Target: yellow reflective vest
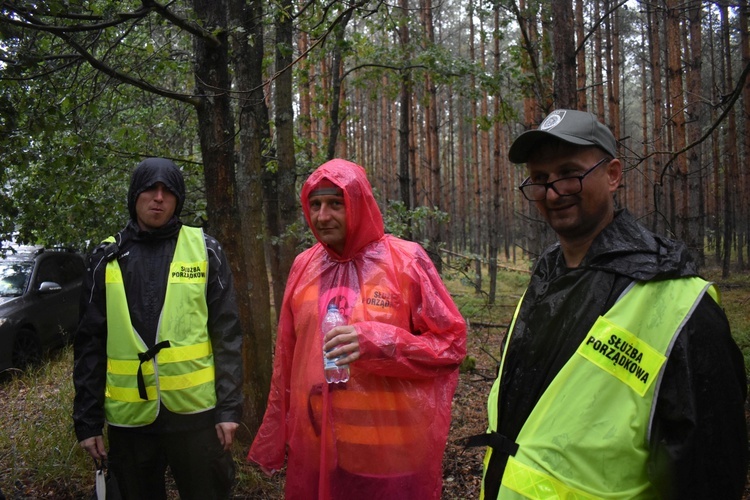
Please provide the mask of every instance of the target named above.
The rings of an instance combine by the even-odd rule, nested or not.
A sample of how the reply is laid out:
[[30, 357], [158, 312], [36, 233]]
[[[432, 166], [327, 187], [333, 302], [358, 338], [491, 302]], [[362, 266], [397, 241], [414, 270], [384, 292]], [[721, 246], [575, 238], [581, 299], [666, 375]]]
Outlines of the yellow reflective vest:
[[165, 298], [160, 317], [155, 346], [149, 349], [135, 330], [131, 322], [121, 269], [116, 259], [107, 264], [105, 275], [107, 322], [107, 369], [104, 407], [107, 421], [114, 426], [137, 427], [152, 423], [158, 414], [160, 401], [172, 412], [183, 414], [200, 413], [216, 406], [214, 363], [211, 344], [207, 328], [208, 314], [206, 300], [208, 269], [208, 258], [202, 229], [183, 226], [180, 231], [169, 271]]
[[[699, 278], [684, 278], [672, 280], [634, 283], [606, 314], [596, 321], [574, 354], [557, 375], [535, 406], [516, 439], [518, 451], [508, 459], [497, 498], [572, 499], [656, 498], [657, 494], [647, 475], [651, 424], [660, 378], [673, 342], [706, 290], [718, 301], [718, 293], [712, 285]], [[497, 430], [498, 417], [497, 411], [502, 365], [500, 375], [493, 385], [488, 402], [490, 432]], [[484, 463], [486, 471], [493, 449], [488, 448]]]

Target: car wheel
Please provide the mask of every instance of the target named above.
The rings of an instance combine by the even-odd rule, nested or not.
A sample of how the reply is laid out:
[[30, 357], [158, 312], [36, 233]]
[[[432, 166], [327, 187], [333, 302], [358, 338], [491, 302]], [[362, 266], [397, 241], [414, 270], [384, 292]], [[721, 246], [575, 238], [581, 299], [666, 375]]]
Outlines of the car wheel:
[[25, 369], [30, 366], [40, 362], [42, 355], [42, 351], [41, 344], [35, 332], [29, 329], [22, 329], [18, 334], [14, 342], [13, 353], [13, 367], [20, 369]]

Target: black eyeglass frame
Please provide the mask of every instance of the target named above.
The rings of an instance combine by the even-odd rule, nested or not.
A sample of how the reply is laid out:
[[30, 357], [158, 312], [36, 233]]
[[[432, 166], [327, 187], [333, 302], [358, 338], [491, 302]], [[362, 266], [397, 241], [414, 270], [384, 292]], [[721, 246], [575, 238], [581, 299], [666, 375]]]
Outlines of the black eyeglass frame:
[[[529, 182], [531, 177], [528, 177], [517, 187], [528, 201], [541, 201], [546, 199], [547, 191], [551, 188], [559, 196], [571, 196], [580, 193], [583, 189], [583, 179], [601, 165], [605, 163], [609, 164], [613, 159], [609, 157], [604, 157], [582, 174], [578, 175], [570, 176], [559, 178], [551, 182], [541, 183], [535, 183]], [[561, 193], [554, 185], [562, 181], [569, 181], [573, 179], [578, 179], [578, 190], [571, 192]], [[533, 186], [544, 186], [544, 196], [539, 198], [534, 198], [527, 194], [526, 189]]]

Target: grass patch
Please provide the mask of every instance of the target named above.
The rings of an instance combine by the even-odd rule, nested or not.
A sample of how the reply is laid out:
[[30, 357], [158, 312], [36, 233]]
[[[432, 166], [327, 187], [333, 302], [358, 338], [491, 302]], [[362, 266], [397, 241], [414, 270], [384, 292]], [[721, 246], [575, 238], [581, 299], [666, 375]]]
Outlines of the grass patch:
[[0, 435], [0, 461], [3, 465], [0, 475], [0, 484], [4, 493], [10, 498], [18, 496], [38, 497], [40, 492], [51, 490], [72, 491], [86, 479], [93, 485], [94, 471], [93, 461], [80, 450], [74, 435], [71, 416], [73, 395], [72, 370], [72, 348], [68, 347], [51, 356], [44, 364], [24, 374], [7, 377], [0, 386], [0, 398], [3, 402], [2, 421], [2, 431]]
[[[476, 291], [477, 280], [473, 263], [453, 262], [453, 266], [444, 266], [443, 279], [462, 315], [467, 320], [469, 337], [467, 359], [461, 368], [462, 372], [472, 371], [476, 368], [480, 371], [484, 371], [486, 376], [494, 378], [496, 368], [499, 363], [503, 336], [508, 327], [517, 304], [530, 279], [530, 265], [528, 261], [520, 260], [516, 262], [500, 262], [496, 284], [495, 302], [490, 304], [489, 297], [490, 279], [485, 265], [482, 270], [481, 293]], [[481, 362], [482, 358], [488, 358], [488, 362]], [[487, 368], [488, 363], [492, 365], [491, 369]]]
[[489, 302], [489, 290], [490, 284], [486, 267], [482, 270], [481, 285], [481, 292], [477, 294], [476, 287], [477, 279], [474, 268], [444, 268], [443, 279], [461, 313], [470, 324], [502, 324], [507, 327], [507, 323], [521, 295], [525, 289], [530, 278], [527, 262], [517, 264], [503, 266], [498, 272], [494, 304]]

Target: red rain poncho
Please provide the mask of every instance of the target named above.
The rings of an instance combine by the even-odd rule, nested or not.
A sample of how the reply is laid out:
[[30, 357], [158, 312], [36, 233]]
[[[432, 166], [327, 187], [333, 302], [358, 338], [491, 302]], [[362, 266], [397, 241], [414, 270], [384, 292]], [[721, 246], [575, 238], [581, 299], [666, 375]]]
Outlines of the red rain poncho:
[[[458, 379], [458, 366], [465, 355], [466, 325], [425, 251], [417, 244], [384, 234], [383, 220], [363, 168], [345, 160], [331, 160], [320, 167], [307, 179], [300, 197], [305, 216], [317, 239], [321, 241], [310, 221], [308, 194], [325, 179], [343, 189], [348, 234], [342, 256], [319, 242], [295, 258], [286, 287], [277, 336], [272, 382], [265, 416], [247, 458], [269, 470], [280, 470], [287, 452], [286, 499], [373, 498], [439, 499], [442, 487], [442, 459], [451, 419], [451, 403]], [[361, 357], [350, 365], [350, 380], [345, 384], [326, 384], [323, 371], [321, 317], [330, 301], [335, 301], [357, 331]]]

